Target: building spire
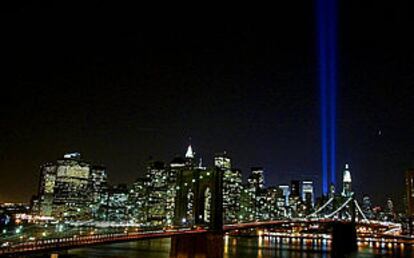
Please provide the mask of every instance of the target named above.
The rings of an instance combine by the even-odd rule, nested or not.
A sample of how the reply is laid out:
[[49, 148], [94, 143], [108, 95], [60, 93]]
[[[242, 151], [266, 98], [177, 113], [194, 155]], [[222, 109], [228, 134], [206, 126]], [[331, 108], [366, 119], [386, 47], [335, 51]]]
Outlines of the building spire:
[[185, 155], [186, 158], [192, 158], [190, 159], [194, 158], [194, 153], [192, 149], [191, 144], [190, 144], [187, 149], [187, 151]]
[[350, 168], [348, 164], [345, 164], [345, 168], [343, 174], [343, 184], [342, 195], [346, 197], [348, 197], [352, 196], [352, 187], [351, 189], [352, 182]]
[[189, 145], [186, 152], [185, 157], [186, 158], [193, 159], [195, 155], [194, 156], [195, 152], [194, 154], [191, 144], [191, 137], [189, 137]]
[[350, 183], [352, 182], [351, 175], [349, 168], [349, 165], [347, 164], [345, 164], [345, 169], [343, 175], [343, 182]]

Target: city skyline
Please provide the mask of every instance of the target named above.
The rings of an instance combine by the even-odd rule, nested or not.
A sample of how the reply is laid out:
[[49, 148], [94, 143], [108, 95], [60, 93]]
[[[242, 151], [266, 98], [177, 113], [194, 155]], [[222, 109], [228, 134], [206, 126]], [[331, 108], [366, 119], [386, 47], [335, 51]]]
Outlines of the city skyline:
[[[41, 178], [37, 195], [32, 200], [30, 206], [16, 203], [0, 204], [0, 223], [3, 242], [0, 249], [1, 254], [10, 254], [55, 251], [65, 247], [73, 250], [79, 245], [141, 240], [156, 237], [165, 238], [203, 233], [201, 237], [207, 243], [212, 240], [205, 234], [215, 234], [218, 241], [229, 237], [227, 232], [236, 232], [242, 236], [277, 236], [276, 241], [286, 237], [296, 241], [298, 236], [315, 240], [313, 246], [331, 247], [330, 253], [341, 253], [358, 250], [350, 247], [364, 244], [379, 249], [396, 246], [405, 250], [409, 236], [400, 234], [411, 234], [413, 227], [408, 213], [396, 211], [393, 200], [388, 199], [385, 206], [373, 206], [370, 196], [364, 195], [362, 202], [356, 198], [349, 164], [345, 164], [342, 175], [342, 187], [335, 188], [331, 183], [328, 195], [315, 197], [313, 180], [291, 180], [290, 184], [280, 184], [276, 186], [264, 185], [266, 180], [263, 167], [252, 167], [247, 181], [242, 179], [241, 171], [232, 167], [232, 159], [226, 152], [216, 153], [214, 157], [214, 167], [205, 167], [189, 144], [184, 156], [176, 157], [169, 163], [154, 160], [148, 161], [145, 176], [139, 178], [130, 186], [122, 184], [112, 185], [108, 184], [106, 167], [84, 160], [79, 152], [67, 153], [55, 161], [43, 164], [40, 173]], [[349, 250], [336, 249], [337, 226], [342, 230], [346, 227], [355, 232], [346, 239]], [[406, 189], [412, 191], [412, 172], [407, 172]], [[368, 245], [367, 240], [377, 240], [374, 245]], [[220, 258], [223, 250], [217, 249]], [[188, 237], [183, 240], [188, 244]]]
[[[313, 179], [291, 178], [290, 183], [266, 184], [266, 177], [263, 167], [251, 167], [248, 178], [243, 179], [241, 171], [233, 166], [233, 160], [226, 151], [214, 154], [214, 166], [205, 166], [190, 144], [184, 155], [176, 156], [169, 162], [153, 159], [147, 161], [144, 176], [139, 177], [131, 184], [113, 184], [108, 181], [108, 172], [105, 166], [86, 161], [79, 152], [67, 153], [55, 161], [45, 163], [41, 166], [39, 188], [30, 203], [30, 217], [41, 219], [51, 219], [67, 221], [87, 221], [91, 220], [95, 223], [130, 223], [144, 227], [203, 225], [209, 224], [215, 228], [221, 228], [223, 223], [227, 224], [257, 221], [273, 221], [283, 219], [299, 219], [322, 218], [351, 219], [354, 212], [348, 210], [357, 207], [359, 220], [375, 219], [385, 221], [404, 221], [405, 211], [396, 209], [393, 199], [387, 198], [386, 204], [378, 205], [372, 202], [371, 197], [365, 193], [360, 199], [354, 189], [350, 165], [345, 163], [342, 173], [341, 186], [330, 184], [328, 193], [319, 196], [314, 189], [318, 187]], [[407, 179], [407, 190], [411, 181]], [[355, 206], [349, 205], [351, 201]]]
[[[187, 147], [186, 151], [182, 155], [176, 154], [168, 160], [163, 160], [150, 156], [143, 165], [143, 173], [138, 175], [133, 181], [127, 182], [119, 182], [115, 183], [110, 180], [110, 173], [102, 162], [97, 162], [87, 159], [79, 152], [70, 152], [66, 153], [56, 160], [70, 160], [78, 160], [85, 163], [93, 169], [102, 170], [104, 174], [106, 187], [117, 189], [118, 186], [130, 188], [144, 177], [148, 172], [148, 165], [155, 163], [161, 163], [168, 167], [175, 167], [174, 163], [181, 160], [188, 159], [194, 160], [194, 164], [203, 169], [215, 167], [223, 167], [240, 172], [240, 180], [249, 182], [252, 173], [257, 169], [261, 171], [261, 178], [260, 188], [269, 189], [276, 187], [281, 188], [285, 187], [285, 194], [287, 199], [289, 195], [300, 196], [305, 201], [305, 195], [302, 196], [302, 186], [306, 193], [306, 184], [311, 184], [313, 204], [317, 197], [319, 199], [330, 195], [329, 193], [323, 194], [321, 175], [297, 174], [289, 173], [290, 177], [287, 181], [269, 182], [267, 179], [268, 174], [265, 167], [256, 165], [250, 167], [245, 172], [232, 164], [236, 163], [232, 156], [227, 151], [219, 152], [214, 152], [214, 157], [210, 162], [203, 159], [203, 156], [194, 151], [191, 142]], [[347, 162], [338, 174], [340, 179], [337, 184], [330, 182], [330, 186], [334, 185], [338, 195], [351, 196], [343, 193], [347, 187], [351, 190], [351, 186], [345, 186], [344, 183], [352, 183], [349, 164]], [[52, 165], [56, 162], [50, 160], [40, 165], [38, 186], [42, 188], [45, 183], [44, 175], [42, 175], [44, 168]], [[362, 192], [358, 189], [353, 188], [352, 193], [358, 199], [362, 199], [366, 196], [371, 196], [371, 194], [366, 192]], [[405, 211], [405, 204], [404, 204], [395, 199], [399, 211]], [[41, 194], [39, 188], [31, 196], [31, 202], [37, 198], [37, 194]], [[226, 157], [227, 161], [218, 161], [216, 157]], [[372, 203], [378, 207], [384, 206], [384, 203]], [[388, 195], [385, 200], [391, 200]]]
[[[0, 152], [1, 190], [0, 201], [27, 201], [37, 186], [39, 165], [69, 151], [80, 151], [89, 159], [105, 164], [113, 183], [132, 182], [143, 170], [143, 164], [149, 155], [167, 161], [187, 145], [190, 135], [196, 150], [209, 163], [216, 151], [227, 150], [246, 176], [249, 167], [259, 165], [265, 168], [269, 183], [289, 182], [294, 173], [321, 175], [318, 67], [316, 48], [316, 29], [312, 2], [300, 6], [282, 6], [270, 15], [254, 21], [223, 16], [213, 21], [207, 17], [187, 17], [192, 21], [173, 19], [168, 23], [154, 21], [154, 17], [140, 16], [135, 21], [104, 22], [105, 14], [79, 16], [79, 24], [71, 22], [72, 9], [58, 5], [47, 7], [28, 5], [10, 10], [3, 43], [5, 47], [3, 85], [9, 85], [4, 91]], [[412, 60], [411, 39], [405, 35], [410, 29], [408, 8], [398, 6], [340, 3], [338, 20], [337, 151], [336, 170], [339, 174], [344, 163], [350, 163], [353, 170], [354, 188], [371, 194], [375, 202], [383, 203], [389, 195], [395, 200], [400, 199], [404, 191], [404, 171], [413, 166], [412, 136], [413, 120], [411, 76]], [[85, 5], [88, 9], [111, 13], [113, 6], [103, 5], [98, 7]], [[372, 19], [366, 20], [366, 12], [372, 13]]]
[[[174, 157], [187, 157], [190, 150], [192, 153], [192, 158], [198, 158], [198, 162], [202, 162], [203, 165], [209, 167], [214, 166], [214, 157], [221, 151], [210, 151], [212, 159], [205, 159], [203, 153], [199, 153], [192, 142], [193, 141], [190, 136], [187, 140], [188, 144], [185, 155], [183, 149], [181, 153], [176, 152], [168, 158], [164, 159], [158, 158], [149, 154], [146, 160], [141, 165], [141, 171], [139, 171], [134, 175], [134, 179], [129, 181], [116, 181], [112, 180], [111, 171], [106, 169], [106, 164], [102, 161], [95, 162], [88, 158], [84, 161], [91, 162], [98, 166], [104, 166], [107, 173], [109, 186], [114, 187], [124, 184], [130, 186], [138, 179], [144, 175], [148, 164], [148, 162], [159, 161], [164, 162], [167, 164], [174, 161]], [[252, 162], [250, 167], [241, 170], [243, 181], [247, 180], [251, 169], [260, 166], [264, 169], [264, 174], [266, 178], [265, 185], [266, 187], [270, 187], [282, 185], [290, 185], [293, 181], [298, 180], [305, 182], [311, 180], [314, 185], [315, 196], [318, 197], [322, 196], [322, 177], [321, 173], [303, 173], [296, 171], [293, 173], [290, 171], [285, 172], [285, 179], [280, 181], [274, 181], [269, 182], [269, 172], [266, 166]], [[386, 201], [393, 198], [390, 196], [384, 196], [383, 201], [378, 201], [373, 194], [354, 187], [356, 197], [362, 200], [364, 196], [368, 195], [375, 198], [373, 204], [379, 206], [383, 206]], [[17, 202], [28, 203], [36, 193], [37, 189], [29, 195], [27, 195], [25, 200], [19, 201], [3, 201], [4, 203], [11, 202]], [[398, 199], [394, 199], [397, 209], [401, 211], [405, 210], [405, 203]], [[65, 156], [75, 155], [80, 155], [80, 152], [74, 151], [76, 152], [66, 152]], [[231, 156], [231, 152], [224, 150], [224, 154], [228, 152], [232, 160], [232, 164], [237, 164], [238, 162]], [[337, 184], [335, 185], [337, 189], [341, 189], [342, 185], [342, 180], [338, 180]], [[337, 171], [338, 177], [342, 179], [343, 167]], [[48, 160], [39, 165], [40, 169], [44, 164], [48, 164], [52, 159]], [[36, 189], [38, 186], [41, 179], [39, 172], [38, 177], [38, 181], [36, 184]], [[344, 163], [345, 168], [347, 168], [348, 164]], [[233, 167], [239, 169], [237, 165]]]
[[308, 1], [277, 1], [267, 5], [222, 5], [160, 4], [93, 1], [74, 2], [7, 2], [1, 6], [0, 72], [0, 256], [101, 257], [209, 257], [213, 258], [254, 257], [414, 257], [414, 38], [411, 34], [414, 18], [408, 2], [312, 0]]

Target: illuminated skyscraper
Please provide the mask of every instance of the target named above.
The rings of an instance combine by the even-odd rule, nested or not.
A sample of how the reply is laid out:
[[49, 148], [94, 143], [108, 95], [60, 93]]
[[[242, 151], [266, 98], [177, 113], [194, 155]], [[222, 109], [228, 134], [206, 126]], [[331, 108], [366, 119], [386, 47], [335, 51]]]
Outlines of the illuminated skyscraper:
[[228, 156], [226, 152], [222, 152], [224, 153], [219, 153], [214, 156], [214, 163], [215, 167], [226, 170], [230, 170], [231, 168], [231, 160], [229, 156]]
[[223, 179], [223, 203], [224, 223], [233, 223], [237, 222], [237, 215], [240, 209], [240, 204], [242, 181], [242, 175], [240, 170], [231, 168], [231, 158], [225, 152], [214, 155], [214, 165], [222, 171]]
[[345, 169], [343, 173], [343, 181], [342, 196], [347, 197], [349, 197], [353, 195], [352, 188], [352, 183], [351, 174], [349, 169], [349, 165], [347, 164], [345, 164]]
[[37, 207], [35, 213], [46, 216], [54, 216], [58, 218], [75, 219], [89, 219], [96, 216], [100, 205], [105, 202], [107, 194], [107, 179], [105, 166], [92, 166], [87, 162], [81, 159], [79, 152], [65, 154], [63, 158], [53, 162], [47, 163], [41, 167], [41, 171], [38, 196], [36, 201]]
[[180, 171], [186, 168], [186, 160], [178, 156], [177, 156], [170, 162], [167, 173], [168, 174], [167, 181], [167, 205], [166, 210], [167, 208], [166, 221], [167, 225], [170, 226], [172, 225], [174, 221], [175, 201], [177, 190], [176, 191], [177, 181], [177, 176]]
[[254, 202], [253, 206], [255, 207], [255, 218], [260, 220], [263, 214], [262, 212], [264, 208], [265, 209], [264, 205], [263, 205], [266, 199], [266, 191], [264, 188], [264, 171], [262, 167], [251, 167], [251, 172], [248, 178], [248, 184], [249, 190], [254, 196]]
[[290, 216], [289, 203], [290, 189], [289, 185], [285, 184], [282, 184], [278, 185], [278, 187], [282, 192], [283, 204], [283, 208], [281, 205], [280, 208], [283, 212], [283, 216]]
[[151, 161], [148, 163], [146, 177], [147, 177], [148, 199], [147, 203], [148, 205], [148, 220], [149, 224], [154, 226], [167, 225], [167, 215], [168, 211], [167, 207], [168, 203], [168, 172], [166, 168], [164, 163], [160, 161]]
[[52, 214], [53, 206], [52, 208], [54, 197], [54, 190], [56, 179], [56, 164], [51, 163], [47, 163], [41, 167], [41, 172], [39, 184], [38, 199], [38, 207], [35, 209], [38, 214], [44, 216], [51, 216]]
[[194, 167], [195, 152], [193, 150], [191, 145], [189, 145], [185, 154], [186, 166], [190, 168]]
[[298, 180], [292, 180], [291, 183], [290, 193], [288, 205], [290, 209], [293, 216], [296, 216], [297, 214], [298, 209], [301, 205], [302, 203], [300, 193], [300, 181]]
[[54, 216], [75, 219], [86, 219], [92, 217], [90, 205], [92, 201], [90, 178], [91, 174], [91, 168], [90, 164], [82, 160], [79, 153], [71, 153], [69, 154], [65, 154], [63, 159], [56, 160], [56, 179], [54, 189], [53, 212]]
[[411, 217], [413, 217], [414, 215], [414, 169], [409, 169], [411, 170], [407, 170], [405, 174], [405, 186], [406, 190], [407, 208], [407, 215]]
[[106, 168], [104, 166], [100, 166], [94, 165], [95, 166], [91, 166], [91, 170], [89, 182], [90, 186], [89, 188], [91, 201], [91, 206], [93, 217], [97, 218], [99, 216], [98, 212], [101, 205], [104, 205], [107, 199], [108, 191]]
[[251, 188], [260, 189], [264, 189], [264, 172], [262, 167], [252, 167], [251, 169], [251, 173], [248, 179], [249, 187]]
[[314, 188], [313, 181], [309, 180], [306, 180], [302, 182], [302, 200], [306, 205], [309, 208], [314, 207]]
[[131, 220], [135, 223], [142, 223], [143, 225], [147, 225], [148, 211], [148, 190], [147, 186], [149, 180], [146, 178], [138, 178], [133, 184], [130, 190], [128, 195], [129, 215]]
[[237, 215], [240, 209], [240, 202], [242, 187], [242, 175], [240, 170], [236, 169], [233, 169], [224, 171], [223, 184], [223, 205], [224, 221], [229, 223], [233, 223], [237, 222]]
[[290, 194], [290, 190], [289, 185], [281, 184], [277, 187], [282, 190], [282, 193], [285, 200], [285, 206], [289, 206], [288, 205], [289, 202], [288, 202]]
[[128, 205], [128, 187], [124, 184], [120, 184], [110, 188], [108, 192], [108, 196], [106, 204], [107, 205], [106, 210], [106, 215], [105, 213], [106, 220], [113, 222], [125, 222], [123, 223], [129, 222]]
[[279, 199], [282, 195], [282, 191], [280, 188], [276, 187], [270, 187], [266, 189], [267, 193], [266, 194], [266, 211], [265, 209], [266, 218], [264, 219], [269, 219], [273, 220], [279, 218], [281, 214], [280, 215], [280, 210], [278, 204]]
[[291, 192], [290, 196], [293, 197], [299, 197], [300, 195], [300, 181], [298, 180], [292, 180], [291, 183]]
[[249, 188], [249, 184], [243, 184], [242, 187], [240, 198], [240, 209], [238, 215], [238, 221], [244, 222], [253, 221], [255, 220], [255, 202], [256, 196], [255, 194], [256, 192], [254, 188]]

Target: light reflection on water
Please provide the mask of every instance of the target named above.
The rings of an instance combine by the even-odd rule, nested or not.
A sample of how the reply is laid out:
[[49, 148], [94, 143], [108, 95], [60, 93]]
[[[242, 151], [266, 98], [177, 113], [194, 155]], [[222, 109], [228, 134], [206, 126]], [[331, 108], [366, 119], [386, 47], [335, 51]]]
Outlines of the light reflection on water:
[[[319, 240], [292, 240], [272, 236], [246, 237], [238, 237], [226, 236], [223, 238], [224, 248], [223, 258], [233, 258], [237, 257], [256, 258], [284, 257], [289, 258], [332, 258], [329, 252], [330, 244]], [[83, 248], [74, 249], [57, 254], [53, 254], [28, 256], [21, 256], [26, 257], [82, 258], [86, 257], [97, 258], [103, 257], [120, 258], [130, 258], [134, 257], [151, 258], [170, 258], [171, 238], [160, 239], [144, 240], [133, 242], [129, 242], [119, 243]], [[360, 245], [358, 254], [351, 256], [357, 258], [384, 257], [414, 257], [412, 250], [404, 246], [396, 245], [386, 249], [374, 249], [367, 245]]]
[[[260, 237], [233, 237], [236, 243], [228, 247], [227, 251], [222, 258], [248, 257], [263, 258], [277, 257], [298, 258], [331, 258], [330, 249], [330, 244], [328, 241], [307, 239], [303, 240], [274, 237], [258, 236]], [[386, 249], [376, 249], [368, 244], [360, 244], [358, 248], [358, 253], [350, 256], [356, 258], [369, 258], [373, 257], [377, 258], [388, 257], [410, 257], [414, 258], [414, 253], [411, 247], [406, 247], [403, 245], [397, 244], [386, 246]]]
[[224, 254], [223, 258], [244, 257], [266, 258], [275, 257], [281, 257], [294, 258], [298, 257], [305, 258], [328, 258], [331, 256], [326, 251], [326, 246], [322, 246], [316, 247], [312, 245], [312, 242], [300, 241], [289, 241], [289, 239], [282, 239], [274, 237], [261, 236], [257, 237], [235, 237], [233, 238], [236, 243], [228, 247], [228, 252]]

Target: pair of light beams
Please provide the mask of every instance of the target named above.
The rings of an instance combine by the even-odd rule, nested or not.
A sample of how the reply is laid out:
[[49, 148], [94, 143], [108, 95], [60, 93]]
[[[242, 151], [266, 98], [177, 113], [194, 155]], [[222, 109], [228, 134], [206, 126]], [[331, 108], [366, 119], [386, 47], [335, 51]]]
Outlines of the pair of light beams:
[[321, 129], [322, 183], [322, 189], [324, 194], [328, 193], [329, 189], [329, 182], [336, 184], [336, 96], [336, 43], [337, 15], [337, 5], [336, 0], [316, 0], [317, 37], [318, 41], [319, 72]]

